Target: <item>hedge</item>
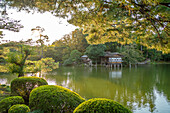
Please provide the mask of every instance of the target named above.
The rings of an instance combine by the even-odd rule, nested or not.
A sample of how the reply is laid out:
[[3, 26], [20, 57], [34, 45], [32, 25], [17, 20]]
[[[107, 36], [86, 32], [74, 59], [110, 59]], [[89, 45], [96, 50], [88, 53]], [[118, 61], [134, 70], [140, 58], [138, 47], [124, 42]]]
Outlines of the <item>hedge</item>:
[[20, 96], [11, 96], [13, 97], [8, 97], [0, 101], [0, 111], [1, 109], [0, 113], [8, 113], [9, 108], [14, 105], [17, 104], [23, 104], [24, 103], [24, 99]]
[[11, 83], [11, 95], [18, 96], [22, 96], [25, 101], [26, 104], [28, 104], [29, 98], [30, 93], [33, 89], [42, 85], [47, 85], [48, 83], [43, 78], [37, 77], [21, 77], [14, 79]]
[[74, 109], [81, 103], [85, 101], [81, 96], [74, 92], [70, 90], [60, 86], [56, 85], [43, 85], [45, 86], [41, 86], [32, 90], [30, 95], [29, 102], [29, 106], [31, 110], [31, 111], [36, 110], [38, 109], [43, 111], [45, 113], [50, 113], [67, 112], [73, 112]]
[[122, 105], [117, 102], [114, 101], [109, 99], [99, 98], [94, 98], [96, 99], [91, 99], [80, 104], [73, 112], [74, 113], [87, 113], [85, 112], [90, 113], [133, 113], [128, 109], [126, 108]]
[[30, 109], [27, 105], [21, 104], [17, 104], [15, 105], [14, 105], [11, 107], [10, 108], [8, 111], [8, 113], [27, 113], [31, 110]]

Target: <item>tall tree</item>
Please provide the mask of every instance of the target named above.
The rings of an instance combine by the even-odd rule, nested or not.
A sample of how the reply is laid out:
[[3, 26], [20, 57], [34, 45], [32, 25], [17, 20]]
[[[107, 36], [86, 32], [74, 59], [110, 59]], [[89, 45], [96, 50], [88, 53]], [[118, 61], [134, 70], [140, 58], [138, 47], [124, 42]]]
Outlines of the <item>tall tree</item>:
[[85, 54], [89, 55], [88, 56], [92, 61], [97, 63], [101, 55], [102, 57], [104, 54], [104, 50], [105, 52], [106, 46], [101, 44], [100, 44], [98, 45], [91, 45], [86, 48], [86, 50]]
[[47, 35], [43, 35], [43, 33], [45, 30], [45, 29], [39, 26], [36, 26], [38, 27], [32, 29], [30, 30], [34, 32], [32, 33], [37, 32], [38, 32], [39, 39], [37, 40], [36, 41], [37, 45], [38, 44], [40, 43], [41, 51], [41, 58], [43, 58], [43, 49], [45, 41], [48, 42], [49, 41], [49, 37]]
[[7, 60], [9, 63], [8, 68], [9, 66], [9, 71], [11, 71], [13, 73], [17, 73], [18, 75], [18, 77], [20, 77], [24, 76], [24, 71], [25, 63], [28, 57], [31, 53], [31, 52], [28, 46], [22, 45], [22, 49], [21, 50], [23, 51], [18, 51], [10, 52], [9, 51]]
[[124, 57], [123, 56], [123, 61], [127, 64], [131, 65], [132, 64], [137, 64], [139, 62], [143, 61], [144, 59], [142, 52], [136, 48], [136, 45], [132, 44], [130, 45], [128, 45], [124, 46], [121, 53]]

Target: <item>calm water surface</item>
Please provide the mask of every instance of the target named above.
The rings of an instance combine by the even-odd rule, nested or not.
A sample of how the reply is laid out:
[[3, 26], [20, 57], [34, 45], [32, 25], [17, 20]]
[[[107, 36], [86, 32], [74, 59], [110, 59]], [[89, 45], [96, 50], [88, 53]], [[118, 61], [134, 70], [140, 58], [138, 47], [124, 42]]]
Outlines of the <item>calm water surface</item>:
[[[55, 84], [63, 86], [72, 90], [76, 92], [86, 99], [95, 98], [108, 98], [117, 101], [130, 109], [135, 113], [151, 113], [149, 112], [158, 113], [170, 113], [170, 65], [150, 65], [138, 66], [137, 68], [133, 67], [131, 69], [127, 68], [119, 69], [111, 69], [103, 67], [97, 67], [99, 68], [91, 67], [61, 67], [56, 70], [52, 72], [43, 74], [42, 77], [46, 79], [49, 84], [53, 85]], [[12, 75], [0, 74], [0, 84], [10, 84], [11, 80], [15, 79], [17, 75]]]

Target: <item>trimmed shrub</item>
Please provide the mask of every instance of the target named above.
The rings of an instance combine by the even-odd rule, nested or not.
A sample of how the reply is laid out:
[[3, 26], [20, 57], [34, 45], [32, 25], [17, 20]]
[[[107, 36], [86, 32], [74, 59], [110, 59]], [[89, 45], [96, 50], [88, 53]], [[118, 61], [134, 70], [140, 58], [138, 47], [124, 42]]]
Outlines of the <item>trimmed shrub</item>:
[[14, 105], [11, 107], [10, 108], [8, 111], [8, 113], [28, 113], [30, 110], [28, 106], [23, 104], [16, 104], [18, 105]]
[[0, 101], [0, 111], [1, 109], [0, 113], [8, 113], [9, 108], [14, 105], [17, 104], [23, 104], [24, 103], [24, 99], [20, 96], [11, 96], [13, 97], [8, 97]]
[[30, 93], [33, 89], [42, 85], [47, 85], [48, 83], [43, 78], [37, 77], [21, 77], [14, 79], [11, 83], [11, 95], [18, 96], [22, 96], [25, 101], [26, 104], [28, 104], [29, 98]]
[[41, 110], [46, 113], [51, 113], [68, 112], [73, 112], [74, 109], [81, 103], [85, 101], [81, 96], [74, 92], [70, 90], [60, 86], [56, 85], [43, 85], [45, 86], [41, 86], [32, 90], [30, 96], [29, 101], [29, 105], [31, 110], [35, 110], [37, 109]]
[[117, 102], [114, 101], [109, 99], [99, 98], [94, 98], [96, 99], [91, 99], [82, 103], [75, 109], [73, 113], [87, 113], [85, 112], [90, 113], [133, 113], [128, 109], [126, 108], [122, 105]]

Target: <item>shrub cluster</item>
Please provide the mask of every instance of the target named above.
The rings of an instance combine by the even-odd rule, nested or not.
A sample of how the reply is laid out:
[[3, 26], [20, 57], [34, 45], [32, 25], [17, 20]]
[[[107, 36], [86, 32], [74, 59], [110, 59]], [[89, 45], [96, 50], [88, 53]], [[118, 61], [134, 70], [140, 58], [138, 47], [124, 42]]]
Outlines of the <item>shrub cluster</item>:
[[13, 97], [8, 97], [0, 101], [0, 113], [8, 113], [9, 108], [13, 105], [18, 104], [24, 104], [24, 99], [20, 96], [11, 96]]
[[[12, 95], [22, 95], [20, 96], [14, 96], [6, 98], [0, 101], [0, 113], [51, 113], [60, 113], [58, 112], [65, 113], [94, 113], [131, 113], [131, 111], [120, 104], [114, 101], [109, 99], [99, 98], [91, 99], [87, 101], [81, 97], [81, 96], [74, 92], [66, 88], [56, 85], [47, 85], [47, 81], [43, 79], [38, 77], [21, 77], [14, 79], [11, 83], [11, 91]], [[28, 98], [29, 100], [29, 107], [23, 104], [25, 102], [24, 101], [23, 97], [28, 103]], [[30, 111], [31, 108], [31, 112]]]
[[34, 110], [38, 109], [44, 111], [46, 113], [52, 113], [65, 112], [69, 112], [67, 113], [73, 112], [74, 109], [81, 103], [85, 101], [81, 96], [74, 92], [70, 90], [60, 86], [54, 85], [45, 85], [37, 88], [33, 89], [30, 95], [29, 102], [29, 106], [31, 110]]
[[14, 79], [11, 83], [11, 95], [18, 96], [22, 96], [25, 101], [26, 104], [28, 104], [29, 98], [30, 93], [33, 89], [42, 85], [47, 85], [48, 83], [43, 78], [37, 77], [21, 77]]
[[75, 109], [73, 113], [131, 113], [131, 111], [120, 104], [119, 103], [109, 99], [99, 98], [94, 98], [96, 99], [91, 99], [82, 103]]
[[18, 105], [14, 105], [11, 107], [10, 108], [8, 111], [8, 113], [28, 113], [30, 110], [28, 106], [23, 104], [16, 104]]

